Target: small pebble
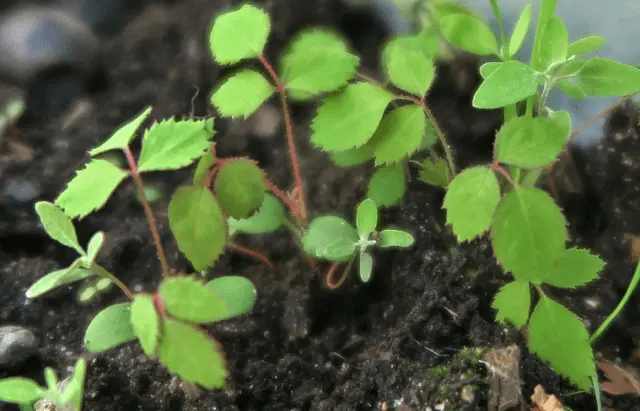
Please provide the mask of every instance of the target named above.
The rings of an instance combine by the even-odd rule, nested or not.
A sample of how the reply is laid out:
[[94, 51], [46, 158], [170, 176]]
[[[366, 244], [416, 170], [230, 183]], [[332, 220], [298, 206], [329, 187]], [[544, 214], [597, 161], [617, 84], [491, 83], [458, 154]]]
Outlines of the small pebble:
[[11, 368], [23, 362], [35, 354], [38, 344], [37, 339], [33, 333], [29, 330], [19, 326], [8, 325], [0, 327], [0, 368]]
[[461, 398], [465, 403], [472, 404], [475, 400], [474, 390], [472, 386], [470, 385], [464, 385], [461, 391]]
[[3, 191], [3, 195], [12, 201], [21, 204], [29, 203], [32, 202], [40, 196], [41, 192], [39, 185], [37, 183], [24, 179], [11, 179], [6, 185]]

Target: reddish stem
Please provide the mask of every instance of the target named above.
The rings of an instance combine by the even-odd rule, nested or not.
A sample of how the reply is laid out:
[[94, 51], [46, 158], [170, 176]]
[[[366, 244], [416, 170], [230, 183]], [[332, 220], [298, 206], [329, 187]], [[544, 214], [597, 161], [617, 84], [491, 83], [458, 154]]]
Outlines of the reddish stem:
[[329, 270], [327, 274], [326, 281], [327, 287], [333, 290], [338, 288], [342, 286], [346, 280], [350, 271], [352, 264], [354, 260], [352, 258], [349, 262], [345, 268], [342, 272], [342, 275], [337, 283], [334, 281], [334, 277], [339, 268], [341, 264], [340, 262], [333, 263]]
[[491, 168], [498, 172], [503, 176], [504, 176], [507, 181], [513, 186], [517, 186], [517, 185], [510, 174], [502, 167], [496, 162], [491, 163]]
[[297, 224], [301, 226], [306, 225], [305, 220], [302, 215], [299, 206], [285, 193], [280, 189], [265, 175], [265, 179], [268, 187], [271, 192], [272, 192], [285, 203], [296, 220]]
[[276, 267], [269, 259], [268, 257], [261, 253], [257, 251], [232, 243], [228, 245], [231, 249], [235, 251], [249, 256], [261, 262], [271, 269], [275, 269]]

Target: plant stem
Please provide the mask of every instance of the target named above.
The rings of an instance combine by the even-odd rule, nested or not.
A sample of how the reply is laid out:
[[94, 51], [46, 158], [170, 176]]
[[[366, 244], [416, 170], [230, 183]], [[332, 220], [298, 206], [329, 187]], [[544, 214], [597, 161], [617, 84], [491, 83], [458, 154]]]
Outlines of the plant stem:
[[306, 226], [305, 221], [301, 214], [299, 206], [285, 193], [279, 188], [267, 177], [265, 172], [265, 180], [270, 191], [272, 192], [286, 204], [295, 219], [297, 224], [301, 226]]
[[257, 251], [232, 243], [227, 246], [233, 250], [240, 253], [248, 255], [261, 262], [271, 269], [276, 269], [275, 265], [271, 262], [269, 258], [263, 254]]
[[130, 169], [130, 173], [134, 181], [142, 203], [144, 208], [148, 223], [156, 248], [159, 261], [160, 261], [163, 277], [169, 277], [170, 272], [161, 240], [154, 215], [145, 193], [142, 181], [136, 162], [130, 149], [127, 147], [124, 151]]
[[[555, 10], [555, 5], [557, 0], [541, 0], [540, 10], [537, 21], [533, 45], [531, 55], [530, 64], [533, 69], [539, 71], [540, 67], [538, 62], [539, 56], [539, 51], [542, 46], [541, 41], [541, 37], [542, 31], [548, 20], [552, 17]], [[535, 102], [535, 95], [528, 98], [526, 102], [526, 116], [532, 116]]]
[[343, 285], [347, 278], [353, 263], [354, 259], [352, 258], [348, 264], [342, 272], [342, 276], [340, 278], [337, 282], [334, 281], [334, 277], [336, 274], [342, 263], [338, 262], [334, 262], [330, 268], [327, 274], [326, 280], [326, 284], [329, 289], [336, 289]]
[[304, 191], [304, 187], [296, 149], [292, 122], [287, 100], [285, 87], [280, 80], [277, 74], [267, 59], [262, 55], [258, 58], [276, 85], [277, 92], [279, 93], [282, 107], [289, 154], [291, 160], [295, 183], [296, 187], [299, 191], [299, 210], [305, 226], [307, 225], [307, 212]]
[[108, 279], [112, 282], [119, 288], [122, 290], [129, 300], [133, 301], [134, 298], [133, 295], [127, 286], [118, 279], [117, 277], [101, 266], [95, 263], [91, 264], [91, 269], [96, 271], [101, 277]]
[[491, 168], [498, 172], [505, 177], [505, 178], [511, 185], [515, 187], [517, 185], [510, 174], [502, 167], [496, 162], [495, 162], [491, 164]]

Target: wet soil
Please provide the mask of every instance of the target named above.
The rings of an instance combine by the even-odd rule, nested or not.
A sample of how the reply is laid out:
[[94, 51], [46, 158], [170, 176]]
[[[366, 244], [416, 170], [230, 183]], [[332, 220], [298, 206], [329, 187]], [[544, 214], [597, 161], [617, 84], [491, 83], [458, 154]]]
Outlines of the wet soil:
[[[226, 352], [230, 374], [225, 390], [192, 392], [133, 344], [90, 357], [84, 409], [92, 411], [123, 410], [427, 410], [444, 403], [446, 410], [488, 410], [487, 366], [479, 358], [481, 350], [521, 344], [520, 373], [525, 402], [539, 383], [575, 410], [596, 410], [592, 395], [570, 395], [575, 390], [527, 351], [523, 336], [516, 331], [496, 324], [490, 304], [495, 291], [508, 280], [496, 264], [487, 238], [459, 246], [444, 223], [441, 190], [412, 181], [402, 206], [383, 212], [383, 223], [411, 229], [417, 244], [410, 250], [378, 253], [372, 282], [364, 286], [352, 280], [335, 292], [325, 289], [321, 277], [310, 269], [286, 233], [242, 240], [242, 244], [263, 251], [279, 266], [274, 270], [234, 253], [225, 257], [214, 267], [212, 275], [241, 274], [255, 282], [259, 297], [255, 309], [246, 316], [210, 328]], [[153, 118], [212, 114], [207, 101], [211, 88], [224, 72], [214, 65], [207, 51], [206, 32], [213, 15], [229, 6], [228, 2], [193, 0], [181, 2], [158, 2], [122, 34], [108, 41], [101, 85], [66, 108], [49, 104], [30, 111], [19, 124], [20, 141], [34, 151], [31, 160], [3, 154], [0, 160], [0, 187], [17, 178], [38, 183], [41, 192], [38, 199], [52, 201], [87, 158], [86, 151], [149, 103], [154, 106]], [[562, 172], [556, 182], [575, 245], [593, 248], [609, 262], [599, 281], [579, 290], [554, 295], [582, 316], [593, 331], [623, 296], [634, 268], [627, 234], [640, 234], [640, 146], [637, 108], [626, 104], [609, 118], [602, 144], [575, 155], [570, 182]], [[124, 298], [115, 290], [84, 306], [75, 302], [75, 286], [29, 302], [23, 293], [40, 275], [71, 263], [73, 254], [49, 240], [39, 228], [31, 202], [24, 203], [5, 195], [0, 202], [0, 322], [32, 327], [42, 342], [37, 357], [12, 372], [0, 372], [0, 376], [23, 375], [41, 379], [42, 367], [51, 365], [63, 375], [83, 351], [82, 337], [87, 324], [100, 309]], [[104, 209], [77, 224], [82, 242], [97, 230], [106, 230], [109, 241], [100, 260], [135, 290], [153, 290], [161, 275], [142, 209], [131, 185], [121, 187]], [[459, 167], [487, 160], [500, 113], [473, 111], [470, 102], [477, 80], [475, 61], [464, 57], [441, 68], [429, 102], [454, 147]], [[377, 70], [377, 52], [384, 34], [372, 18], [347, 12], [337, 0], [275, 0], [264, 3], [273, 17], [269, 56], [274, 59], [292, 32], [310, 24], [328, 25], [344, 32], [362, 55], [369, 73]], [[334, 213], [352, 217], [355, 205], [364, 195], [369, 168], [338, 169], [308, 144], [308, 129], [315, 105], [301, 105], [293, 108], [309, 207], [314, 215]], [[292, 182], [283, 138], [259, 139], [246, 127], [229, 142], [230, 122], [216, 121], [218, 147], [222, 155], [250, 154], [264, 166], [277, 184], [287, 187]], [[640, 297], [638, 293], [596, 348], [607, 360], [627, 362], [640, 342]], [[165, 219], [158, 217], [172, 266], [178, 270], [189, 269], [173, 243]], [[188, 172], [149, 177], [169, 192], [188, 181]], [[639, 409], [638, 399], [605, 396], [605, 405], [620, 411]], [[154, 206], [160, 212], [166, 208], [166, 200]], [[54, 106], [60, 113], [41, 110]]]

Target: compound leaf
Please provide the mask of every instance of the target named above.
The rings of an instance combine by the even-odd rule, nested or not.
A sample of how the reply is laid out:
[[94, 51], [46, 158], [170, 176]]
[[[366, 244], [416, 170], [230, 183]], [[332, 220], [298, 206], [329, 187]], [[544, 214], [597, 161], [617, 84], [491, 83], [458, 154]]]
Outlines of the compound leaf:
[[544, 117], [532, 117], [525, 116], [514, 118], [506, 123], [497, 134], [494, 150], [494, 158], [500, 162], [524, 168], [534, 168], [543, 167], [555, 161], [558, 155], [562, 150], [567, 141], [566, 130], [560, 127], [552, 119]]
[[47, 234], [53, 239], [62, 244], [75, 250], [81, 255], [85, 255], [85, 252], [78, 242], [76, 231], [70, 218], [56, 205], [49, 202], [42, 201], [35, 204], [35, 209]]
[[268, 38], [271, 27], [269, 15], [262, 10], [252, 5], [243, 5], [238, 9], [222, 14], [216, 18], [210, 33], [209, 42], [211, 52], [214, 59], [220, 64], [226, 65], [233, 64], [245, 59], [259, 57], [262, 53]]
[[403, 198], [406, 188], [406, 183], [403, 163], [399, 162], [378, 168], [373, 175], [368, 185], [367, 192], [367, 197], [373, 200], [378, 207], [389, 207], [397, 204]]
[[167, 312], [176, 318], [187, 321], [197, 323], [210, 323], [218, 320], [224, 317], [226, 308], [216, 292], [204, 283], [191, 276], [181, 276], [169, 278], [163, 281], [159, 288], [159, 292]]
[[503, 286], [496, 295], [491, 307], [497, 310], [496, 317], [497, 321], [505, 324], [509, 323], [520, 329], [526, 325], [531, 309], [531, 299], [530, 284], [525, 281], [514, 281]]
[[252, 160], [232, 160], [224, 163], [217, 174], [214, 187], [217, 198], [226, 214], [234, 218], [241, 219], [249, 217], [262, 205], [267, 187], [265, 177], [263, 172]]
[[373, 269], [373, 258], [369, 253], [362, 251], [359, 256], [359, 275], [362, 282], [366, 283], [370, 280]]
[[86, 269], [79, 267], [81, 260], [79, 259], [69, 267], [51, 272], [42, 277], [29, 287], [29, 288], [26, 292], [26, 297], [32, 299], [40, 296], [58, 287], [82, 280], [91, 276], [93, 273]]
[[556, 260], [554, 264], [553, 269], [544, 279], [544, 283], [557, 287], [566, 288], [574, 288], [588, 283], [598, 278], [599, 273], [604, 268], [605, 263], [598, 255], [591, 254], [587, 249], [571, 248], [565, 251], [563, 255]]
[[472, 104], [475, 108], [484, 109], [494, 109], [504, 107], [521, 101], [535, 94], [538, 87], [538, 75], [530, 66], [518, 61], [513, 60], [511, 61], [503, 62], [496, 66], [493, 66], [491, 72], [484, 80], [478, 88], [473, 98]]
[[406, 248], [411, 247], [414, 243], [414, 237], [409, 233], [405, 231], [399, 230], [385, 229], [387, 230], [382, 230], [379, 234], [379, 246], [383, 248]]
[[246, 69], [237, 73], [225, 81], [212, 95], [211, 102], [219, 112], [222, 117], [241, 118], [246, 118], [253, 114], [275, 91], [274, 87], [265, 79], [263, 75], [253, 70]]
[[[328, 247], [339, 240], [345, 240], [354, 244], [358, 242], [359, 236], [355, 228], [342, 218], [334, 216], [323, 216], [313, 219], [308, 228], [302, 237], [302, 244], [305, 251], [308, 255], [318, 258], [326, 258], [325, 253]], [[347, 261], [352, 256], [345, 256], [337, 261]]]
[[443, 206], [446, 210], [447, 223], [451, 225], [459, 242], [470, 241], [488, 230], [491, 225], [492, 219], [501, 197], [499, 184], [494, 171], [487, 167], [473, 167], [465, 170], [454, 178], [448, 187], [444, 200]]
[[115, 132], [104, 142], [99, 146], [89, 151], [89, 155], [94, 156], [111, 150], [120, 149], [125, 149], [134, 137], [137, 130], [150, 114], [152, 110], [151, 106], [148, 106], [144, 111], [140, 113], [134, 118], [130, 119], [128, 123], [122, 126]]
[[170, 228], [176, 238], [179, 248], [189, 260], [197, 271], [202, 271], [211, 265], [223, 252], [227, 242], [228, 229], [225, 218], [219, 203], [207, 187], [195, 186], [186, 186], [178, 189], [172, 196], [168, 209], [168, 213]]
[[627, 95], [634, 94], [640, 91], [640, 69], [616, 61], [603, 58], [593, 58], [586, 62], [576, 76], [580, 86], [589, 96], [604, 97], [622, 97]]
[[389, 78], [393, 84], [399, 88], [419, 97], [423, 97], [429, 89], [435, 77], [435, 66], [432, 60], [422, 51], [406, 47], [399, 43], [392, 43], [388, 46], [386, 62], [386, 68]]
[[520, 49], [527, 35], [529, 30], [532, 17], [532, 8], [531, 4], [527, 4], [523, 9], [520, 15], [518, 20], [515, 25], [509, 42], [509, 52], [510, 56], [515, 56]]
[[236, 219], [232, 217], [228, 218], [229, 231], [231, 236], [238, 232], [248, 234], [263, 234], [275, 231], [281, 227], [286, 219], [285, 210], [280, 201], [271, 194], [265, 194], [263, 202], [257, 213], [245, 219]]
[[131, 321], [131, 303], [122, 303], [109, 306], [98, 313], [93, 319], [86, 330], [84, 338], [84, 344], [89, 352], [102, 352], [128, 342], [135, 340], [135, 336]]
[[15, 404], [32, 404], [40, 399], [47, 390], [41, 387], [34, 381], [26, 378], [18, 377], [13, 377], [9, 378], [0, 379], [0, 400]]
[[403, 159], [419, 149], [421, 145], [425, 131], [426, 125], [426, 120], [421, 106], [414, 104], [410, 104], [393, 110], [384, 116], [374, 137], [376, 142], [374, 150], [375, 164], [380, 165], [396, 162]]
[[374, 201], [370, 199], [366, 199], [360, 203], [357, 209], [356, 218], [356, 224], [357, 230], [360, 235], [368, 235], [372, 233], [376, 229], [378, 221], [378, 212], [377, 207]]
[[540, 48], [539, 55], [539, 66], [542, 70], [546, 70], [550, 66], [555, 63], [565, 61], [567, 57], [568, 45], [568, 31], [563, 21], [557, 16], [552, 16], [547, 22], [541, 33], [540, 42], [544, 46]]
[[594, 35], [592, 36], [587, 36], [569, 44], [567, 52], [567, 56], [578, 56], [594, 52], [601, 48], [605, 43], [605, 39], [600, 36]]
[[254, 307], [257, 297], [257, 292], [252, 282], [246, 278], [241, 276], [223, 276], [210, 281], [206, 285], [214, 290], [225, 308], [225, 310], [217, 320], [223, 320], [239, 316], [248, 312]]
[[136, 294], [131, 305], [131, 314], [130, 321], [135, 335], [139, 341], [142, 349], [147, 356], [152, 357], [155, 355], [157, 348], [160, 335], [160, 319], [156, 310], [153, 296], [148, 294]]
[[468, 14], [450, 14], [441, 19], [439, 23], [441, 32], [447, 40], [455, 46], [463, 50], [477, 55], [484, 56], [495, 54], [498, 55], [499, 51], [497, 39], [489, 27], [475, 16]]

